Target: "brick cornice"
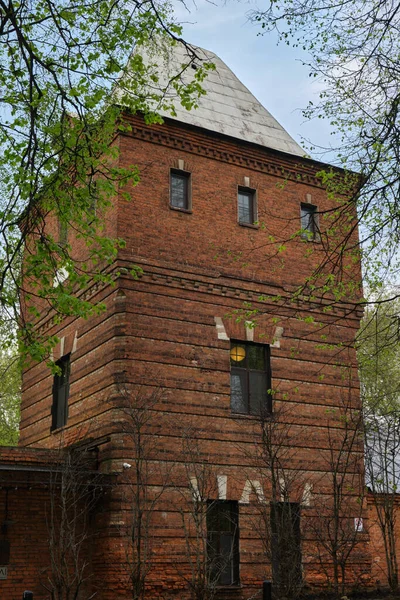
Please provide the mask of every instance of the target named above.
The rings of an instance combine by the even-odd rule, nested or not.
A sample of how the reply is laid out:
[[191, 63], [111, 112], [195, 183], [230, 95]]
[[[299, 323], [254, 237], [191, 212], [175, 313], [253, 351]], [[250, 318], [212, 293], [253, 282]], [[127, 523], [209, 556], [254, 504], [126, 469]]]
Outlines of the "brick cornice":
[[[346, 315], [351, 319], [359, 320], [361, 316], [356, 304], [349, 302], [340, 302], [335, 305], [328, 315], [324, 314], [324, 309], [327, 305], [331, 305], [331, 300], [321, 298], [313, 302], [299, 300], [293, 301], [293, 294], [295, 287], [277, 285], [271, 282], [250, 280], [227, 276], [205, 270], [178, 268], [163, 264], [150, 263], [138, 256], [127, 258], [120, 256], [119, 260], [107, 269], [109, 275], [115, 279], [122, 278], [133, 283], [154, 284], [178, 290], [208, 294], [223, 298], [230, 298], [259, 305], [269, 306], [279, 313], [293, 316], [297, 311], [312, 310], [315, 315], [320, 313], [324, 320], [330, 319], [335, 320]], [[79, 292], [79, 296], [88, 302], [95, 296], [108, 288], [112, 294], [118, 287], [112, 288], [107, 284], [96, 282], [84, 290]], [[37, 330], [43, 334], [57, 323], [55, 314], [51, 312], [37, 326]], [[143, 267], [143, 274], [137, 281], [131, 278], [129, 273], [132, 263]], [[279, 297], [278, 302], [274, 303], [272, 297]]]
[[168, 119], [163, 125], [155, 124], [147, 126], [139, 116], [126, 116], [132, 130], [121, 134], [155, 144], [177, 149], [197, 155], [246, 168], [286, 180], [294, 181], [320, 188], [323, 187], [320, 179], [316, 177], [317, 172], [330, 167], [305, 158], [293, 157], [277, 151], [241, 141], [240, 144], [227, 136], [210, 132], [191, 126], [179, 123], [179, 127]]

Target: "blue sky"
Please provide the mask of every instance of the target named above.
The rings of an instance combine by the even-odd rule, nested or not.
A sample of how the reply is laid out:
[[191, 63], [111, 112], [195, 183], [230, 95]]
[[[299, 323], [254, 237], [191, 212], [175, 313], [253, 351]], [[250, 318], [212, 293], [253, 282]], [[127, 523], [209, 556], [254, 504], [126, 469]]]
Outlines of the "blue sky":
[[313, 143], [326, 146], [330, 143], [330, 125], [320, 120], [306, 122], [300, 110], [311, 100], [316, 103], [322, 85], [308, 76], [308, 68], [302, 64], [301, 59], [307, 60], [307, 56], [298, 49], [293, 49], [283, 44], [277, 45], [277, 37], [274, 33], [261, 36], [257, 35], [261, 28], [248, 21], [247, 13], [257, 5], [249, 2], [238, 2], [230, 0], [224, 4], [214, 4], [206, 0], [198, 0], [195, 5], [190, 1], [187, 5], [189, 12], [181, 2], [175, 3], [175, 12], [178, 20], [184, 24], [184, 37], [189, 42], [215, 52], [228, 66], [299, 144], [308, 149], [302, 138], [310, 139]]

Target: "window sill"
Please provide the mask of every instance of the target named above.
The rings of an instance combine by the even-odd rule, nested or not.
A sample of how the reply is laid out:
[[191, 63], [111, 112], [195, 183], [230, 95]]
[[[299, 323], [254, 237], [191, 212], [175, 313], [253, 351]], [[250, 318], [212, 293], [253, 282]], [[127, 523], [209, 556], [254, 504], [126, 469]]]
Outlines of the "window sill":
[[244, 587], [240, 584], [233, 584], [231, 585], [218, 585], [214, 588], [218, 591], [224, 592], [224, 594], [230, 592], [234, 593], [241, 590]]
[[231, 416], [234, 418], [245, 419], [250, 420], [261, 419], [265, 420], [273, 417], [273, 412], [267, 412], [263, 415], [259, 414], [257, 415], [253, 414], [235, 413], [231, 411]]
[[249, 228], [258, 230], [259, 229], [259, 225], [257, 224], [247, 223], [238, 221], [238, 223], [240, 226]]
[[57, 434], [65, 430], [66, 426], [67, 425], [64, 425], [50, 430], [50, 434], [53, 435], [53, 434]]
[[170, 205], [169, 206], [169, 207], [171, 210], [181, 212], [181, 213], [192, 214], [192, 209], [186, 209], [177, 207]]
[[317, 243], [317, 244], [321, 243], [321, 238], [311, 238], [301, 237], [301, 242], [304, 243]]

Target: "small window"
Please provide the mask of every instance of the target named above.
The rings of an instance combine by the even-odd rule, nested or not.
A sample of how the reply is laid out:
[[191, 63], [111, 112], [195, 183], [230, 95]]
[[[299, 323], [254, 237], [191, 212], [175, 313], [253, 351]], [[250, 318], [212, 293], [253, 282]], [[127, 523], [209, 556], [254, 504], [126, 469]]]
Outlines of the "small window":
[[270, 354], [270, 349], [268, 345], [238, 342], [232, 342], [230, 354], [231, 374], [231, 408], [233, 413], [255, 415], [262, 415], [272, 412], [272, 398], [270, 393], [271, 385]]
[[171, 170], [170, 179], [170, 206], [177, 209], [186, 210], [191, 210], [190, 185], [190, 173], [176, 170]]
[[66, 221], [64, 220], [59, 219], [58, 222], [58, 242], [60, 246], [64, 246], [67, 244], [68, 240], [68, 225]]
[[313, 205], [309, 204], [305, 204], [301, 203], [301, 235], [302, 239], [309, 240], [318, 240], [318, 222], [317, 207]]
[[53, 386], [52, 420], [51, 430], [57, 429], [66, 425], [68, 417], [69, 377], [70, 379], [70, 355], [66, 355], [56, 362], [56, 366], [60, 369], [60, 372], [54, 375]]
[[256, 191], [244, 188], [238, 188], [238, 219], [240, 224], [246, 224], [253, 225], [256, 220], [256, 197], [255, 192]]
[[207, 526], [207, 555], [210, 579], [212, 583], [222, 586], [239, 585], [239, 541], [238, 502], [234, 501], [218, 500], [218, 501], [208, 501], [206, 518]]

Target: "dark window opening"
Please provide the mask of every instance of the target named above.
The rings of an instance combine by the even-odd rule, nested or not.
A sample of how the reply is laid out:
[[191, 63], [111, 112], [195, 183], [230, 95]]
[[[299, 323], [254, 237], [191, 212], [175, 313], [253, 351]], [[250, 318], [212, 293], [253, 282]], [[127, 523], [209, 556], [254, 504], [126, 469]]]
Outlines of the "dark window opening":
[[272, 412], [271, 380], [270, 357], [270, 347], [267, 345], [239, 342], [232, 342], [230, 354], [231, 376], [231, 408], [233, 413], [256, 415], [264, 415]]
[[300, 518], [300, 504], [292, 502], [272, 502], [270, 515], [271, 519], [271, 538], [272, 560], [272, 569], [274, 585], [282, 596], [293, 597], [297, 597], [299, 591], [302, 583], [302, 566]]
[[207, 556], [210, 578], [212, 583], [222, 586], [238, 585], [239, 581], [239, 541], [238, 502], [234, 501], [220, 500], [216, 501], [209, 501], [207, 505]]
[[186, 172], [174, 170], [171, 170], [170, 181], [170, 203], [171, 207], [186, 210], [191, 210], [190, 201], [190, 174]]
[[318, 236], [318, 222], [317, 207], [313, 205], [301, 203], [301, 235], [302, 239], [309, 240], [316, 240]]
[[255, 192], [256, 191], [242, 188], [238, 188], [238, 218], [240, 224], [249, 224], [253, 225], [256, 220], [256, 205]]
[[70, 355], [66, 355], [56, 362], [56, 365], [60, 371], [54, 375], [53, 386], [52, 418], [51, 431], [62, 427], [66, 425], [68, 417], [69, 377], [70, 379]]

